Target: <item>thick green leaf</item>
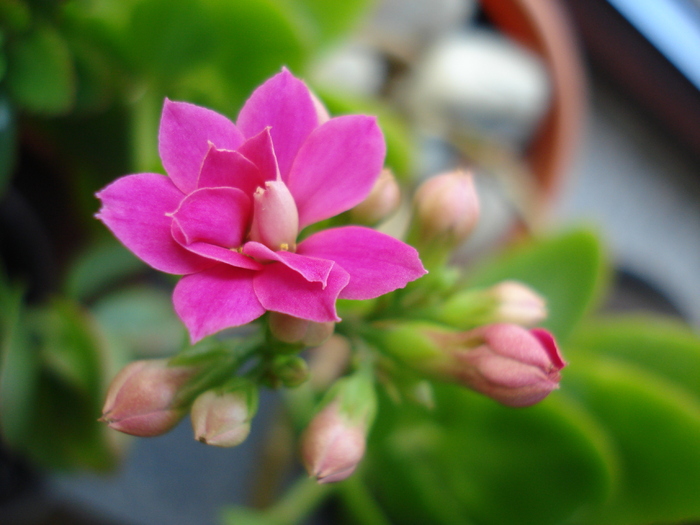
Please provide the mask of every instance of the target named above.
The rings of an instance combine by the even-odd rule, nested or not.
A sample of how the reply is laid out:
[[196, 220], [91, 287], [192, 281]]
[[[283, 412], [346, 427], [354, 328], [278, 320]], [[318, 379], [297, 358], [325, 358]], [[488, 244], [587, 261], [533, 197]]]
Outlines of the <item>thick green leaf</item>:
[[582, 403], [606, 429], [618, 458], [619, 469], [617, 489], [610, 500], [592, 511], [587, 519], [582, 518], [580, 522], [601, 525], [631, 525], [643, 523], [672, 522], [700, 518], [700, 408], [700, 402], [681, 387], [641, 368], [614, 358], [576, 354], [567, 373], [563, 388]]
[[74, 67], [69, 49], [61, 35], [51, 26], [39, 25], [35, 29], [8, 43], [8, 63], [7, 82], [10, 94], [17, 104], [29, 111], [37, 113], [59, 114], [68, 112], [73, 106], [76, 88]]
[[652, 315], [629, 315], [592, 320], [585, 323], [577, 329], [569, 344], [571, 348], [566, 355], [575, 361], [579, 354], [611, 357], [632, 363], [681, 386], [693, 394], [700, 402], [700, 338], [686, 325], [676, 320]]
[[607, 496], [612, 486], [614, 461], [604, 433], [580, 407], [555, 393], [547, 402], [528, 409], [516, 410], [504, 407], [484, 397], [455, 386], [436, 385], [436, 413], [421, 413], [404, 405], [397, 408], [385, 404], [380, 411], [370, 450], [369, 481], [394, 523], [410, 524], [414, 523], [537, 524], [557, 523], [594, 503], [600, 504]]
[[608, 273], [599, 239], [592, 233], [587, 231], [574, 231], [549, 239], [533, 240], [495, 260], [488, 261], [469, 275], [469, 285], [480, 286], [493, 285], [503, 280], [514, 279], [527, 284], [545, 297], [548, 303], [549, 317], [542, 325], [552, 331], [560, 340], [564, 340], [579, 321], [601, 295], [607, 285]]

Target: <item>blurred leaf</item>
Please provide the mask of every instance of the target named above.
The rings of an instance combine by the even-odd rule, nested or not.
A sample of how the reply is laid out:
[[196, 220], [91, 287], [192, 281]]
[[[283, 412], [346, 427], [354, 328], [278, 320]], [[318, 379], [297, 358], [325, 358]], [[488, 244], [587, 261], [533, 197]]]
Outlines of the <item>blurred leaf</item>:
[[26, 2], [22, 0], [3, 0], [0, 4], [0, 28], [8, 30], [8, 32], [19, 33], [25, 31], [29, 26], [31, 19], [31, 14], [30, 9]]
[[104, 328], [123, 343], [131, 353], [147, 356], [155, 356], [170, 355], [180, 348], [186, 338], [185, 327], [174, 312], [170, 291], [141, 286], [123, 289], [102, 298], [94, 305], [93, 312]]
[[547, 239], [534, 239], [496, 259], [487, 261], [474, 270], [468, 277], [468, 284], [474, 286], [488, 286], [510, 278], [527, 284], [546, 298], [549, 316], [542, 326], [552, 331], [560, 340], [564, 340], [588, 310], [592, 308], [607, 286], [608, 270], [599, 240], [593, 233], [583, 230], [578, 230]]
[[11, 104], [5, 94], [0, 92], [0, 196], [3, 195], [11, 179], [14, 167], [16, 140], [16, 128], [14, 112]]
[[391, 109], [374, 100], [362, 99], [320, 89], [319, 95], [323, 100], [332, 116], [356, 113], [374, 115], [378, 117], [379, 124], [384, 134], [387, 145], [387, 155], [385, 164], [393, 170], [395, 175], [401, 180], [407, 180], [412, 174], [415, 161], [414, 154], [416, 148], [413, 138], [407, 125], [398, 114], [394, 113]]
[[74, 103], [76, 87], [74, 70], [70, 52], [61, 35], [52, 27], [45, 25], [39, 25], [35, 29], [8, 43], [8, 63], [7, 82], [9, 91], [15, 101], [27, 110], [35, 113], [58, 114], [68, 112]]
[[700, 402], [674, 383], [618, 359], [577, 354], [567, 372], [565, 383], [566, 392], [580, 400], [595, 416], [606, 429], [611, 438], [613, 447], [619, 458], [619, 484], [610, 501], [594, 510], [586, 523], [625, 525], [644, 523], [673, 522], [700, 517], [700, 446]]
[[93, 298], [99, 293], [103, 292], [126, 278], [144, 270], [147, 266], [135, 256], [120, 243], [113, 240], [90, 246], [72, 265], [66, 278], [65, 293], [70, 297], [83, 301]]
[[394, 523], [495, 524], [511, 523], [541, 525], [558, 523], [593, 503], [601, 503], [608, 495], [614, 479], [614, 461], [603, 431], [587, 413], [561, 396], [552, 396], [544, 403], [527, 409], [513, 410], [459, 387], [436, 384], [436, 410], [433, 414], [410, 409], [405, 405], [395, 407], [385, 404], [381, 409], [372, 437], [369, 481]]
[[23, 292], [20, 288], [12, 288], [0, 280], [0, 426], [4, 438], [11, 447], [20, 447], [31, 430], [31, 415], [38, 385], [39, 364], [38, 350], [27, 335], [24, 323]]
[[339, 1], [317, 0], [291, 0], [291, 4], [296, 6], [299, 12], [309, 18], [319, 40], [323, 45], [337, 38], [354, 27], [368, 11], [374, 2], [370, 0], [347, 0]]

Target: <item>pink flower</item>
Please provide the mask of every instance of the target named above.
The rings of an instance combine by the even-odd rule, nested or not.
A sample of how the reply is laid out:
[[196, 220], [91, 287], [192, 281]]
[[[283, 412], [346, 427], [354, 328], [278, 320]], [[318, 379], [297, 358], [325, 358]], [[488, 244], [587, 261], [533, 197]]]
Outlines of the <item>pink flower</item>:
[[350, 209], [367, 197], [383, 167], [385, 144], [374, 117], [354, 115], [329, 119], [307, 87], [285, 69], [256, 89], [241, 110], [236, 124], [208, 109], [166, 99], [160, 124], [159, 152], [168, 176], [150, 173], [128, 175], [117, 180], [96, 194], [103, 204], [97, 215], [121, 242], [152, 267], [168, 273], [184, 275], [174, 290], [174, 308], [188, 329], [193, 342], [228, 327], [246, 324], [269, 310], [316, 322], [340, 321], [335, 308], [336, 299], [370, 299], [402, 287], [426, 273], [414, 249], [398, 240], [365, 227], [349, 226], [321, 231], [296, 244], [298, 233], [307, 226]]

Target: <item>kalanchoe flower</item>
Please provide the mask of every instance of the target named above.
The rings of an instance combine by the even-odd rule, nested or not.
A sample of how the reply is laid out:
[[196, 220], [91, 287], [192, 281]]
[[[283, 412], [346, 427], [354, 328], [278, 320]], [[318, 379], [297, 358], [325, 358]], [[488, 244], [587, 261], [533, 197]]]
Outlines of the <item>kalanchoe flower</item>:
[[125, 433], [143, 437], [150, 437], [164, 434], [173, 428], [186, 414], [186, 409], [177, 399], [178, 392], [198, 371], [196, 367], [168, 366], [166, 359], [135, 361], [123, 368], [115, 377], [109, 387], [101, 419], [111, 428]]
[[159, 152], [168, 177], [147, 172], [121, 178], [97, 193], [103, 204], [97, 215], [123, 244], [155, 269], [183, 276], [173, 294], [174, 308], [187, 327], [193, 342], [228, 327], [244, 325], [269, 310], [320, 323], [340, 321], [335, 308], [336, 299], [370, 299], [395, 290], [426, 273], [415, 250], [401, 241], [368, 228], [351, 226], [320, 231], [297, 244], [297, 233], [306, 226], [349, 210], [368, 196], [383, 166], [385, 142], [374, 118], [357, 114], [329, 119], [320, 104], [302, 82], [284, 70], [257, 88], [241, 109], [236, 124], [211, 110], [185, 103], [165, 101], [159, 132]]
[[251, 421], [257, 411], [258, 397], [258, 389], [249, 384], [247, 387], [226, 391], [208, 390], [198, 396], [193, 403], [191, 410], [191, 420], [196, 440], [206, 444], [221, 447], [231, 447], [239, 445], [246, 439], [250, 431]]
[[543, 329], [528, 330], [519, 326], [510, 324], [494, 324], [481, 327], [465, 332], [456, 332], [426, 323], [409, 323], [387, 329], [382, 336], [383, 347], [394, 356], [419, 371], [443, 379], [459, 382], [506, 405], [515, 407], [528, 406], [540, 401], [559, 386], [561, 368], [566, 366], [551, 334]]

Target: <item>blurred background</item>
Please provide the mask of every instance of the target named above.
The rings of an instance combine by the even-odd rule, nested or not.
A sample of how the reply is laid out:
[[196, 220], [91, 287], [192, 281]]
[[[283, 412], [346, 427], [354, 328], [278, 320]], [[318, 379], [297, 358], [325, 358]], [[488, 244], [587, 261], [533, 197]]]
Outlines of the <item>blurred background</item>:
[[[612, 296], [603, 304], [606, 309], [662, 312], [700, 328], [700, 3], [695, 0], [351, 0], [340, 2], [313, 0], [0, 0], [0, 213], [2, 361], [0, 365], [0, 413], [3, 434], [0, 473], [0, 524], [214, 524], [225, 505], [266, 502], [257, 456], [266, 445], [265, 430], [279, 416], [274, 394], [268, 395], [248, 441], [234, 450], [211, 449], [192, 440], [188, 422], [160, 438], [128, 440], [96, 424], [105, 386], [119, 367], [134, 357], [169, 355], [180, 348], [185, 334], [170, 305], [171, 279], [151, 272], [120, 246], [93, 217], [98, 205], [93, 193], [122, 174], [163, 170], [157, 155], [157, 129], [163, 97], [205, 105], [233, 118], [254, 88], [285, 65], [306, 81], [333, 113], [377, 113], [388, 143], [387, 163], [409, 188], [428, 176], [460, 166], [474, 170], [484, 210], [479, 230], [458, 255], [468, 265], [507, 240], [561, 230], [581, 222], [599, 233], [614, 268]], [[400, 234], [406, 213], [384, 227]], [[700, 516], [685, 510], [662, 521]]]

